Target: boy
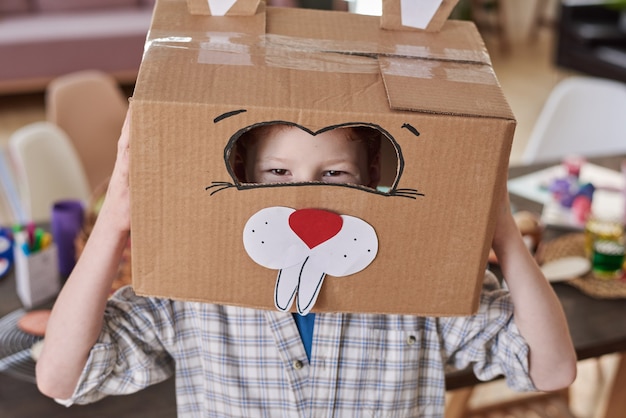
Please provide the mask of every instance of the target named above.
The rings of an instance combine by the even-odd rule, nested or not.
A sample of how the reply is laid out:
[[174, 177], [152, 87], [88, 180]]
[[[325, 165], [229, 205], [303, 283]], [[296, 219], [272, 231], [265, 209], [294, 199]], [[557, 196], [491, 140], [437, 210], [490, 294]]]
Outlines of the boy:
[[363, 185], [375, 189], [380, 179], [380, 157], [381, 133], [373, 128], [362, 126], [339, 128], [321, 133], [313, 137], [305, 131], [286, 124], [269, 124], [257, 127], [244, 134], [236, 141], [233, 166], [235, 173], [240, 181], [254, 183], [303, 182], [317, 181], [331, 183]]
[[[503, 195], [493, 243], [511, 294], [499, 289], [493, 275], [487, 271], [479, 312], [475, 316], [454, 318], [432, 318], [397, 315], [316, 313], [309, 361], [294, 319], [290, 313], [138, 297], [128, 288], [121, 289], [107, 304], [107, 296], [130, 229], [128, 185], [128, 128], [125, 124], [118, 146], [118, 157], [103, 207], [84, 251], [56, 303], [48, 325], [44, 350], [36, 367], [39, 390], [52, 397], [66, 399], [67, 404], [92, 402], [106, 395], [134, 392], [175, 374], [178, 416], [209, 417], [380, 416], [443, 417], [445, 398], [445, 365], [462, 368], [474, 362], [476, 375], [485, 380], [504, 373], [510, 386], [520, 390], [554, 390], [568, 386], [576, 376], [576, 359], [559, 302], [524, 245], [510, 211], [507, 194]], [[287, 181], [316, 181], [335, 178], [372, 185], [376, 182], [377, 164], [368, 163], [361, 142], [348, 140], [345, 133], [329, 131], [327, 137], [308, 137], [289, 125], [252, 141], [243, 160], [248, 181], [272, 181], [276, 176]], [[296, 141], [298, 146], [283, 154]]]

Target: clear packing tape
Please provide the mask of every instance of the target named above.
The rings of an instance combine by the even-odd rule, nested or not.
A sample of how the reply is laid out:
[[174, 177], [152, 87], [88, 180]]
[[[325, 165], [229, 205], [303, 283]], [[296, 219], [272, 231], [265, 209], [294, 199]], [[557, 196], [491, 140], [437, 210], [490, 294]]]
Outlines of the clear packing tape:
[[306, 71], [313, 71], [347, 73], [384, 73], [396, 76], [429, 79], [437, 77], [464, 83], [496, 84], [497, 82], [487, 54], [481, 51], [446, 48], [435, 50], [429, 45], [408, 44], [392, 45], [385, 43], [324, 40], [299, 38], [273, 34], [257, 35], [229, 32], [199, 32], [183, 36], [161, 35], [153, 33], [146, 46], [146, 52], [151, 48], [173, 48], [197, 51], [197, 63], [211, 65], [259, 65]]

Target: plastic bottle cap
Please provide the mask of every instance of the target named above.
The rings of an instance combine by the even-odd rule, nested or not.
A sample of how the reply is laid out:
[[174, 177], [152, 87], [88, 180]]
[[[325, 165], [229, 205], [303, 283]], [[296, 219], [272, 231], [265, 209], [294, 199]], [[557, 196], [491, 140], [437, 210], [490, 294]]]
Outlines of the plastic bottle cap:
[[608, 220], [612, 220], [620, 222], [624, 219], [625, 202], [624, 201], [625, 197], [622, 193], [615, 191], [600, 189], [594, 192], [591, 211], [593, 216], [599, 219]]

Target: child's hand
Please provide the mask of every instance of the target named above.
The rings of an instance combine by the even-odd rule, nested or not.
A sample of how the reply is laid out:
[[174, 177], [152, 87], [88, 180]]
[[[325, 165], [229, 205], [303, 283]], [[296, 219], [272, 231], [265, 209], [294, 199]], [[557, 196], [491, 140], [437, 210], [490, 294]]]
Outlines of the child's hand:
[[130, 110], [126, 116], [117, 147], [117, 156], [115, 166], [111, 177], [109, 183], [106, 195], [99, 217], [104, 217], [109, 227], [112, 227], [121, 232], [128, 232], [130, 229], [130, 208], [129, 185], [129, 142], [130, 132], [129, 121]]

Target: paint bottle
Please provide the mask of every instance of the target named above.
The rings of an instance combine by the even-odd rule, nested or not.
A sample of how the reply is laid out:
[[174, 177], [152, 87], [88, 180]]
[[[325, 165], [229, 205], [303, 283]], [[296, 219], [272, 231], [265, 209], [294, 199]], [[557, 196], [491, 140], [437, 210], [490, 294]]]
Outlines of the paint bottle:
[[624, 253], [623, 197], [621, 193], [605, 191], [596, 191], [592, 205], [591, 215], [585, 226], [585, 251], [591, 262], [594, 276], [600, 279], [613, 279], [622, 277], [623, 273]]
[[623, 206], [623, 216], [622, 223], [626, 228], [626, 159], [624, 159], [621, 163], [621, 169], [623, 184], [622, 188]]

